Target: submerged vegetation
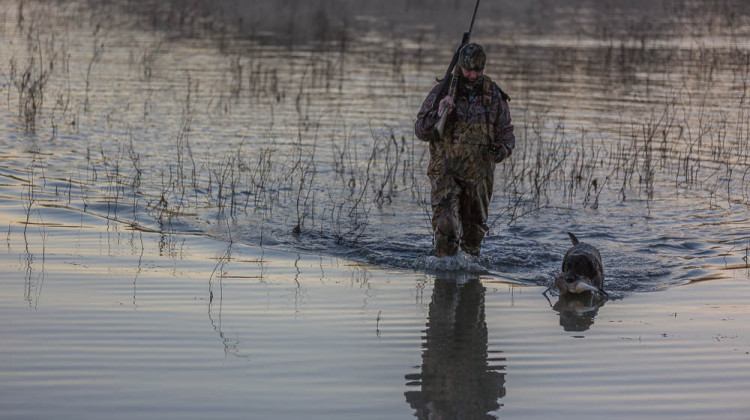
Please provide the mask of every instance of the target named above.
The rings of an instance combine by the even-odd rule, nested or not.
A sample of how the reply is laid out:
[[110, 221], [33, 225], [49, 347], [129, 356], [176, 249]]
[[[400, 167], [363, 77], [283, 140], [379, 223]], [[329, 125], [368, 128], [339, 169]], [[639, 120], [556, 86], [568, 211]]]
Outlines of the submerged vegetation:
[[[61, 205], [126, 223], [136, 229], [203, 231], [245, 243], [284, 242], [304, 248], [357, 244], [386, 227], [429, 239], [429, 186], [426, 180], [427, 147], [414, 138], [411, 127], [421, 100], [448, 59], [453, 44], [445, 45], [436, 29], [396, 19], [399, 31], [371, 33], [373, 25], [386, 25], [388, 20], [368, 20], [337, 2], [313, 2], [293, 13], [299, 2], [287, 1], [272, 11], [266, 1], [229, 13], [234, 3], [222, 2], [216, 10], [198, 2], [136, 2], [153, 32], [147, 37], [134, 37], [129, 19], [118, 24], [105, 4], [81, 14], [81, 5], [19, 0], [1, 16], [3, 33], [12, 41], [3, 83], [8, 110], [18, 116], [34, 158], [27, 171], [25, 208], [30, 215], [35, 206]], [[518, 145], [512, 158], [498, 168], [491, 219], [493, 232], [538, 213], [565, 214], [632, 202], [649, 207], [656, 201], [692, 199], [711, 209], [747, 208], [750, 195], [750, 124], [747, 95], [750, 78], [750, 52], [746, 49], [750, 18], [745, 2], [661, 1], [655, 14], [609, 2], [556, 2], [559, 16], [533, 15], [516, 7], [507, 9], [526, 17], [521, 26], [528, 35], [546, 18], [568, 39], [550, 47], [546, 29], [520, 43], [500, 21], [501, 37], [492, 35], [498, 27], [486, 18], [476, 37], [489, 50], [489, 73], [509, 91]], [[405, 11], [425, 9], [425, 2], [404, 0], [398, 4]], [[67, 20], [64, 25], [45, 25], [49, 19]], [[50, 27], [69, 28], [67, 33], [49, 31]], [[451, 1], [440, 7], [453, 8], [458, 2]]]

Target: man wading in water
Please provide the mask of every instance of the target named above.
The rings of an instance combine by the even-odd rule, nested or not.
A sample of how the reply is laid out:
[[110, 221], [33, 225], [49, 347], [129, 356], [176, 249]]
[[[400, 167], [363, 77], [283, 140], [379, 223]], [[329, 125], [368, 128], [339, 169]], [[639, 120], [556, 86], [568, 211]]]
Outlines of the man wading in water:
[[[471, 43], [464, 46], [459, 53], [455, 99], [449, 94], [437, 102], [437, 97], [443, 90], [442, 82], [433, 88], [422, 105], [415, 124], [415, 133], [420, 140], [429, 142], [430, 158], [428, 173], [431, 183], [431, 204], [433, 212], [432, 224], [434, 233], [436, 252], [439, 257], [452, 256], [460, 250], [478, 257], [482, 240], [487, 232], [488, 207], [492, 195], [495, 165], [511, 155], [515, 142], [508, 104], [510, 98], [487, 76], [483, 74], [486, 58], [484, 50], [479, 44]], [[443, 113], [448, 113], [444, 128], [435, 128]]]

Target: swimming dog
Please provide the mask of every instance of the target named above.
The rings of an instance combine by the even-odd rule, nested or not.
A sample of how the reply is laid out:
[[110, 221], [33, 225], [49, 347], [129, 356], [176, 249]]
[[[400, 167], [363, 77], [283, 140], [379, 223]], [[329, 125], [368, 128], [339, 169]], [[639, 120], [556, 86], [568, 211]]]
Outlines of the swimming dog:
[[594, 293], [600, 293], [607, 297], [607, 293], [603, 289], [604, 272], [600, 253], [596, 248], [588, 244], [580, 242], [572, 233], [568, 232], [573, 244], [573, 245], [566, 253], [563, 259], [562, 268], [562, 272], [555, 277], [554, 283], [561, 295], [572, 294], [577, 294], [589, 292]]

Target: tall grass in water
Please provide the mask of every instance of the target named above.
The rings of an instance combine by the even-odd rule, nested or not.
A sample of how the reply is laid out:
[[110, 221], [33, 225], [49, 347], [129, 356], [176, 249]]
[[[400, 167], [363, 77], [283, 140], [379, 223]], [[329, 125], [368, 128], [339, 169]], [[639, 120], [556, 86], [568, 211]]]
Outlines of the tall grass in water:
[[27, 130], [33, 131], [36, 125], [38, 115], [42, 113], [44, 102], [44, 93], [52, 68], [52, 62], [45, 66], [40, 40], [38, 38], [29, 41], [29, 55], [25, 62], [18, 63], [14, 57], [10, 59], [10, 64], [9, 76], [10, 84], [17, 90], [18, 110], [18, 114], [22, 118], [24, 125]]
[[[364, 96], [375, 101], [387, 96], [390, 104], [411, 100], [410, 95], [425, 95], [429, 85], [414, 89], [413, 83], [430, 67], [423, 42], [388, 41], [379, 49], [328, 27], [312, 47], [284, 50], [261, 47], [251, 41], [234, 50], [231, 43], [248, 41], [222, 39], [223, 85], [205, 81], [193, 71], [174, 90], [180, 106], [176, 132], [167, 131], [170, 158], [149, 157], [149, 139], [130, 136], [116, 140], [116, 147], [94, 143], [80, 172], [64, 174], [69, 188], [57, 198], [86, 211], [100, 211], [104, 217], [127, 221], [144, 229], [147, 220], [137, 207], [146, 206], [158, 229], [169, 230], [174, 217], [212, 217], [241, 225], [256, 222], [305, 238], [314, 236], [341, 244], [356, 243], [373, 230], [376, 214], [408, 214], [424, 223], [424, 234], [430, 234], [426, 145], [416, 141], [410, 131], [415, 108], [404, 114], [402, 125], [350, 112], [351, 96]], [[513, 106], [518, 145], [512, 158], [498, 166], [493, 218], [494, 225], [519, 223], [525, 216], [548, 208], [554, 211], [587, 210], [635, 199], [649, 203], [665, 190], [708, 192], [715, 206], [747, 203], [748, 153], [747, 91], [750, 59], [746, 51], [699, 46], [687, 52], [664, 47], [649, 33], [653, 28], [643, 24], [624, 40], [614, 33], [602, 33], [603, 47], [587, 56], [586, 48], [569, 47], [557, 55], [556, 85], [580, 74], [612, 81], [614, 89], [642, 91], [646, 82], [649, 97], [631, 99], [630, 119], [584, 126], [566, 123], [564, 116], [549, 114], [549, 101], [538, 101], [531, 87], [514, 96]], [[10, 74], [19, 102], [18, 113], [25, 119], [27, 106], [33, 112], [32, 127], [37, 123], [50, 77], [52, 57], [42, 56], [39, 39], [29, 44], [23, 63], [12, 65]], [[264, 114], [268, 131], [216, 147], [196, 147], [196, 128], [203, 112]], [[165, 80], [157, 65], [170, 51], [169, 40], [158, 35], [142, 55], [132, 54], [130, 59], [137, 81], [150, 90]], [[515, 84], [535, 87], [549, 80], [531, 71], [537, 63], [509, 57], [503, 68], [510, 74], [503, 86], [513, 93]], [[649, 79], [671, 60], [692, 64], [678, 75], [687, 80], [665, 95], [664, 81]], [[73, 82], [85, 84], [86, 104], [102, 57], [95, 48], [85, 74]], [[720, 82], [732, 77], [725, 100], [737, 106], [717, 107], [708, 87]], [[348, 93], [352, 74], [367, 79], [366, 89]], [[175, 12], [173, 18], [183, 21], [203, 19], [201, 14]], [[511, 46], [519, 57], [532, 50]], [[569, 58], [579, 54], [589, 59], [581, 64]], [[705, 88], [689, 85], [697, 79]]]

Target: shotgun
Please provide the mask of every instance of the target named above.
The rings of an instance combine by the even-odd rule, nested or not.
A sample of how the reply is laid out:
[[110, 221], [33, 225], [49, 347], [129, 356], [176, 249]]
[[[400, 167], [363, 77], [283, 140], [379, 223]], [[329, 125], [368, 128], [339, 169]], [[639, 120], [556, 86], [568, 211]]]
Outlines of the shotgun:
[[[461, 51], [466, 45], [470, 43], [471, 36], [480, 0], [477, 0], [475, 6], [469, 30], [463, 34], [461, 43], [457, 48], [454, 54], [444, 77], [441, 83], [440, 93], [436, 96], [435, 101], [432, 105], [433, 107], [445, 97], [449, 95], [455, 100], [455, 96], [456, 88], [460, 72], [460, 68], [456, 65]], [[439, 114], [439, 120], [434, 127], [435, 132], [438, 139], [442, 138], [442, 136], [449, 113], [443, 110], [442, 114]], [[443, 94], [449, 85], [447, 95]]]

